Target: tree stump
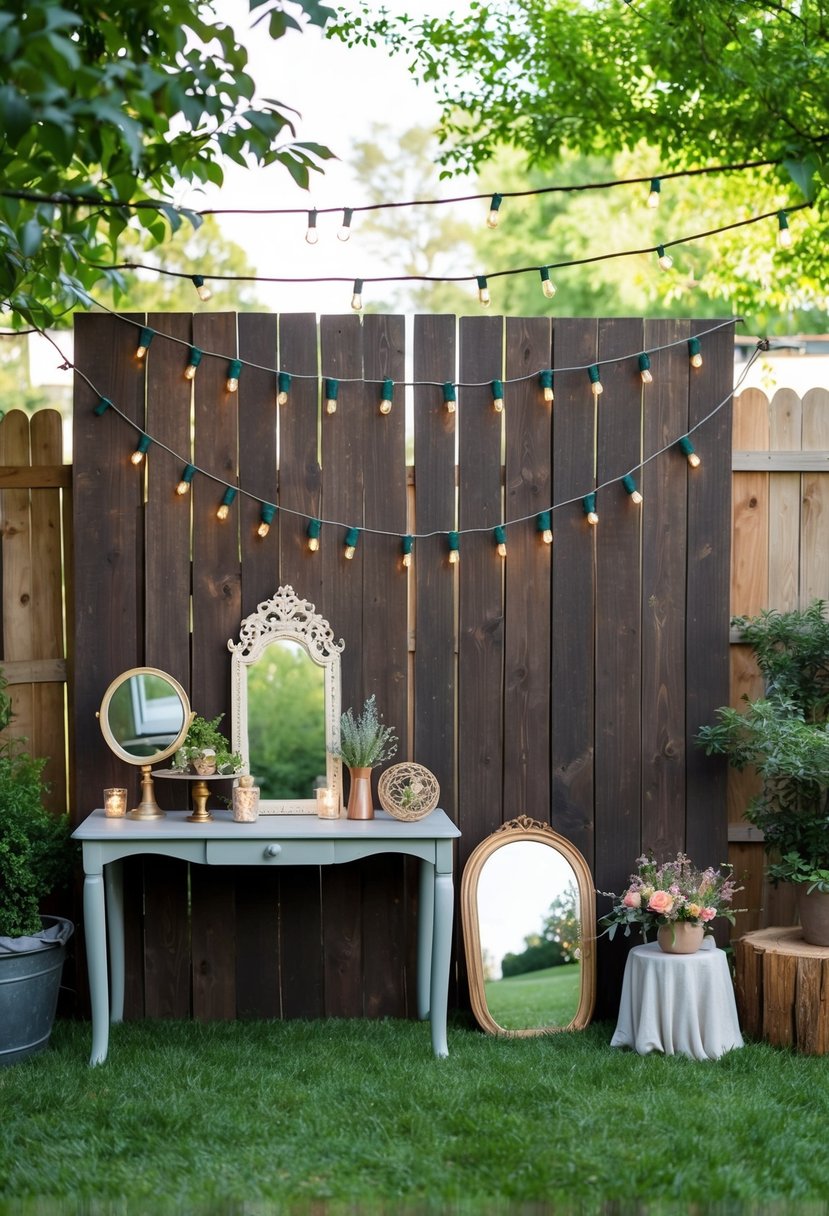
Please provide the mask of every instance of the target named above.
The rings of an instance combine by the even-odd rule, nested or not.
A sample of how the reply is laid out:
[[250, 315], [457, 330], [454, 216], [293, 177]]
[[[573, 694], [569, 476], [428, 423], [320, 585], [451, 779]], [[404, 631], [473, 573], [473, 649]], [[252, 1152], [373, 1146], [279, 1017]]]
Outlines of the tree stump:
[[774, 1045], [792, 1047], [805, 1054], [826, 1054], [829, 1050], [829, 949], [804, 942], [801, 927], [775, 927], [749, 933], [735, 942], [736, 996], [738, 1011], [743, 1032], [750, 1037], [765, 1040]]

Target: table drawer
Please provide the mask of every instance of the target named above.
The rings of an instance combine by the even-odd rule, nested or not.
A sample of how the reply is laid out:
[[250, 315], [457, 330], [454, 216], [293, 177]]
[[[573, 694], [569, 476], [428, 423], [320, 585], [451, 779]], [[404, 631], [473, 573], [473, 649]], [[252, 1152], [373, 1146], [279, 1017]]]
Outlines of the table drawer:
[[206, 841], [206, 864], [217, 865], [319, 865], [332, 864], [335, 859], [334, 841], [294, 841], [258, 839], [243, 841]]

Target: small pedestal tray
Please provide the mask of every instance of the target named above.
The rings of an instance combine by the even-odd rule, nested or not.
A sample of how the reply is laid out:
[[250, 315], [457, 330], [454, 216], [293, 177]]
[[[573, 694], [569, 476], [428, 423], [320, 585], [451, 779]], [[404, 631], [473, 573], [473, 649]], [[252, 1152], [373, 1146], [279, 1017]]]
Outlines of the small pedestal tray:
[[206, 805], [209, 794], [209, 783], [214, 781], [235, 780], [240, 774], [222, 774], [216, 773], [206, 776], [193, 773], [186, 773], [175, 770], [159, 770], [154, 770], [154, 777], [158, 778], [189, 781], [193, 783], [191, 793], [194, 811], [186, 817], [189, 822], [200, 824], [213, 821], [213, 817]]

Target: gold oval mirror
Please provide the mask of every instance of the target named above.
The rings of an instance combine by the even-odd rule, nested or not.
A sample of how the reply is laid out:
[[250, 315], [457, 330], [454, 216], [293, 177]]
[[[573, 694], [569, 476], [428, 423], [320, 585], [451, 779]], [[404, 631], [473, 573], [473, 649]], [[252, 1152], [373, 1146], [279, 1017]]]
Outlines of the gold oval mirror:
[[465, 865], [461, 886], [461, 914], [472, 1010], [481, 1027], [490, 1033], [512, 1036], [528, 1036], [582, 1028], [590, 1022], [595, 1001], [595, 893], [588, 865], [577, 849], [547, 825], [524, 816], [508, 822], [478, 845]]
[[138, 667], [126, 671], [114, 679], [105, 692], [98, 715], [102, 733], [111, 750], [123, 761], [142, 768], [142, 797], [139, 806], [127, 813], [131, 818], [152, 819], [163, 817], [164, 813], [155, 802], [151, 773], [151, 767], [172, 755], [184, 742], [193, 716], [187, 695], [181, 685], [172, 677], [160, 670], [149, 667]]

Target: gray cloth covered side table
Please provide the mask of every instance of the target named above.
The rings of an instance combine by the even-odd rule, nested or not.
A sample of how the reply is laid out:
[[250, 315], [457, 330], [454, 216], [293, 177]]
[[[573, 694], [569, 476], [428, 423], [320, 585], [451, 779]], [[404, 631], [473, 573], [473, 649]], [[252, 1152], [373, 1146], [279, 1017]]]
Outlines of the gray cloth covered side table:
[[728, 1051], [743, 1046], [733, 988], [725, 953], [716, 948], [713, 938], [706, 937], [699, 951], [689, 955], [664, 953], [655, 942], [632, 949], [626, 963], [617, 1027], [611, 1040], [611, 1047], [629, 1047], [641, 1055], [656, 1051], [666, 1054], [681, 1054], [697, 1060], [716, 1059]]

